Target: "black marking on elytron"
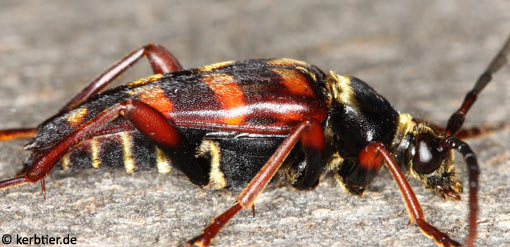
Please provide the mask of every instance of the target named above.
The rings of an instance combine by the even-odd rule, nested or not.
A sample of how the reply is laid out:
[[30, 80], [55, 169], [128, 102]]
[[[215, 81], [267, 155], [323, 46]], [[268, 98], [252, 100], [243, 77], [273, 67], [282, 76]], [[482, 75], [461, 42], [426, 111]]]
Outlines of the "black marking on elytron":
[[[301, 73], [311, 84], [318, 83], [320, 87], [310, 87], [314, 90], [324, 87], [326, 77], [325, 73], [315, 66], [298, 61], [287, 59], [252, 59], [250, 60], [240, 61], [227, 66], [221, 67], [210, 72], [214, 74], [225, 74], [233, 76], [235, 80], [242, 88], [246, 99], [254, 100], [257, 98], [250, 97], [250, 93], [252, 92], [260, 94], [261, 91], [270, 94], [277, 91], [283, 92], [287, 92], [287, 88], [280, 83], [283, 78], [277, 73], [271, 70], [272, 68], [281, 69], [287, 69]], [[270, 64], [274, 61], [283, 61], [289, 64]], [[322, 91], [314, 91], [314, 95], [318, 96], [322, 94]], [[257, 86], [252, 88], [248, 87], [242, 87], [246, 85], [252, 85]], [[249, 104], [251, 102], [245, 101]]]
[[[222, 107], [219, 101], [214, 97], [214, 93], [202, 79], [203, 74], [195, 73], [187, 73], [180, 76], [175, 76], [171, 73], [169, 77], [164, 76], [157, 84], [163, 89], [164, 93], [172, 103], [173, 111], [176, 112], [181, 112], [200, 111], [202, 106], [208, 106], [212, 108], [221, 109]], [[182, 97], [185, 95], [193, 95], [198, 97]]]
[[[288, 95], [288, 99], [295, 98], [295, 95], [289, 94], [286, 86], [281, 83], [282, 79], [280, 75], [273, 71], [266, 69], [269, 67], [265, 64], [260, 64], [260, 67], [251, 66], [246, 70], [227, 70], [226, 68], [218, 71], [218, 73], [222, 72], [232, 76], [243, 92], [243, 101], [248, 105], [271, 101], [276, 101], [277, 99], [281, 99], [282, 95]], [[262, 112], [255, 113], [258, 115], [272, 117]], [[265, 92], [262, 95], [261, 92]]]
[[[309, 82], [313, 84], [317, 84], [317, 86], [310, 87], [313, 91], [314, 95], [318, 98], [326, 96], [329, 94], [326, 88], [326, 74], [322, 70], [315, 66], [308, 64], [303, 65], [283, 66], [281, 67], [292, 70], [296, 70], [300, 72]], [[271, 65], [271, 68], [279, 68], [280, 66]]]
[[75, 109], [70, 111], [55, 115], [44, 122], [38, 127], [37, 133], [33, 141], [26, 146], [28, 149], [36, 151], [47, 150], [67, 136], [74, 130], [68, 121], [69, 116], [75, 112], [80, 110], [80, 108], [84, 107], [88, 109], [86, 114], [83, 118], [83, 123], [90, 120], [106, 109], [125, 100], [126, 96], [125, 92], [126, 86], [122, 86], [104, 92], [95, 96]]

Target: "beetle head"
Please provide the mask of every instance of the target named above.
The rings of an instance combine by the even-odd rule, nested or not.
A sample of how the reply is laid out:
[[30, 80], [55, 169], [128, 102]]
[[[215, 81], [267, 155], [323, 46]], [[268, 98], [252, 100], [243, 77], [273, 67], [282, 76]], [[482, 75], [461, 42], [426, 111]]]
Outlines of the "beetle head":
[[444, 144], [447, 137], [446, 135], [434, 129], [425, 123], [417, 123], [414, 128], [410, 142], [408, 166], [410, 171], [413, 176], [419, 179], [424, 183], [426, 188], [432, 189], [444, 198], [451, 198], [457, 200], [461, 199], [459, 193], [462, 192], [462, 185], [458, 180], [456, 176], [454, 162], [454, 153], [452, 149], [448, 148], [444, 148]]

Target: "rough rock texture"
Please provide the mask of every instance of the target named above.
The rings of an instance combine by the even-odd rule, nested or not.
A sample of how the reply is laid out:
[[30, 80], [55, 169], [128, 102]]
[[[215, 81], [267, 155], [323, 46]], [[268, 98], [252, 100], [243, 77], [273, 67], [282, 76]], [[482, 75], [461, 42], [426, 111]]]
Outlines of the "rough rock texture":
[[[368, 82], [400, 110], [442, 124], [460, 104], [466, 92], [497, 51], [510, 30], [510, 3], [504, 0], [485, 2], [475, 0], [437, 1], [243, 1], [34, 1], [4, 0], [0, 7], [0, 128], [34, 126], [53, 114], [92, 78], [130, 50], [151, 41], [162, 43], [177, 56], [185, 67], [193, 67], [225, 60], [261, 57], [290, 57], [307, 61], [327, 70], [356, 75]], [[43, 201], [39, 185], [27, 185], [0, 192], [0, 234], [75, 236], [79, 246], [174, 246], [198, 234], [211, 218], [228, 208], [237, 196], [238, 192], [199, 190], [177, 171], [162, 176], [153, 171], [129, 175], [122, 171], [86, 171], [79, 172], [57, 172], [47, 179], [47, 199]], [[414, 225], [410, 225], [397, 188], [385, 169], [362, 198], [347, 195], [329, 177], [312, 192], [294, 192], [288, 185], [266, 190], [256, 202], [257, 215], [254, 219], [249, 211], [242, 211], [219, 235], [214, 244], [220, 246], [435, 246]], [[479, 156], [481, 172], [479, 231], [477, 242], [480, 246], [510, 246], [510, 184], [510, 132], [505, 130], [468, 142]], [[461, 202], [443, 201], [417, 183], [411, 182], [429, 221], [459, 241], [467, 235], [467, 193]], [[510, 70], [507, 64], [482, 94], [465, 121], [467, 126], [510, 121]], [[25, 140], [0, 143], [0, 179], [12, 177], [19, 168], [26, 153], [21, 150]], [[150, 74], [145, 60], [119, 80], [124, 82]], [[460, 175], [465, 184], [464, 163], [459, 159]]]

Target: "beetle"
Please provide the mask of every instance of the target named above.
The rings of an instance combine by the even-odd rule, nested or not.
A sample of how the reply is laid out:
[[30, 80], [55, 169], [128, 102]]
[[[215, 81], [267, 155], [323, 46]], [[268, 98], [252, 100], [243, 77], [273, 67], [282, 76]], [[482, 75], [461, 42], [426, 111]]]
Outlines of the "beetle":
[[[233, 206], [215, 219], [200, 235], [188, 241], [188, 245], [208, 246], [221, 228], [241, 209], [251, 209], [257, 197], [271, 181], [284, 180], [299, 190], [313, 190], [327, 171], [333, 173], [339, 184], [352, 194], [362, 195], [383, 164], [387, 166], [399, 187], [411, 222], [415, 222], [423, 233], [442, 246], [461, 246], [458, 242], [425, 221], [423, 211], [403, 172], [405, 171], [444, 198], [459, 200], [462, 187], [456, 176], [452, 151], [457, 150], [462, 154], [468, 167], [469, 181], [469, 234], [465, 244], [473, 247], [476, 233], [478, 177], [479, 171], [475, 153], [459, 137], [472, 135], [469, 130], [460, 130], [467, 112], [485, 86], [490, 82], [492, 74], [505, 64], [510, 48], [510, 38], [467, 95], [461, 107], [451, 116], [445, 129], [396, 111], [390, 103], [363, 81], [355, 77], [323, 72], [317, 67], [304, 62], [290, 59], [256, 59], [223, 62], [185, 71], [175, 57], [159, 44], [151, 43], [131, 52], [93, 80], [89, 85], [67, 103], [58, 113], [35, 128], [1, 130], [0, 140], [33, 138], [24, 148], [32, 152], [24, 161], [25, 170], [22, 175], [0, 182], [2, 188], [40, 181], [45, 196], [45, 177], [57, 166], [67, 169], [90, 167], [114, 167], [123, 165], [128, 173], [156, 166], [160, 173], [166, 173], [173, 167], [179, 169], [195, 184], [201, 187], [228, 188], [244, 188]], [[147, 58], [155, 74], [105, 91], [106, 86], [142, 57]], [[477, 132], [486, 130], [478, 127]]]

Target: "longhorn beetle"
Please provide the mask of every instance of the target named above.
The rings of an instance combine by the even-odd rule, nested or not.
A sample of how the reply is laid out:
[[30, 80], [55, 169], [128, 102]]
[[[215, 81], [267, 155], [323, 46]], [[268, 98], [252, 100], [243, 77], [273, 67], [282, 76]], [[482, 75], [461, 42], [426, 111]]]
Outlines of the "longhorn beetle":
[[[465, 245], [473, 247], [476, 234], [478, 205], [477, 198], [479, 169], [475, 154], [467, 144], [458, 138], [476, 135], [472, 131], [461, 128], [467, 113], [479, 94], [491, 79], [492, 75], [506, 63], [510, 48], [510, 36], [501, 50], [466, 96], [462, 105], [450, 118], [445, 129], [396, 111], [389, 102], [360, 79], [331, 72], [325, 73], [315, 66], [292, 59], [257, 59], [217, 63], [196, 69], [184, 70], [172, 54], [158, 44], [152, 43], [133, 51], [96, 78], [57, 113], [36, 128], [0, 130], [0, 140], [34, 137], [24, 148], [32, 152], [24, 161], [25, 169], [23, 175], [0, 182], [0, 188], [41, 181], [42, 191], [45, 196], [45, 178], [59, 163], [63, 169], [124, 165], [127, 172], [156, 166], [161, 173], [169, 172], [171, 166], [180, 170], [195, 184], [201, 187], [245, 187], [233, 206], [215, 219], [200, 235], [190, 240], [186, 244], [207, 246], [225, 224], [242, 209], [251, 209], [257, 197], [274, 177], [280, 177], [299, 190], [310, 190], [317, 186], [322, 175], [328, 171], [334, 173], [340, 185], [352, 194], [362, 195], [383, 164], [387, 166], [399, 187], [411, 222], [415, 222], [424, 234], [443, 246], [460, 246], [461, 244], [425, 221], [423, 210], [402, 171], [405, 171], [444, 198], [459, 200], [462, 187], [456, 176], [453, 161], [455, 149], [462, 154], [467, 165], [469, 177], [469, 232]], [[105, 87], [124, 71], [145, 55], [155, 74], [119, 87], [103, 91]], [[475, 128], [479, 133], [490, 128]]]

